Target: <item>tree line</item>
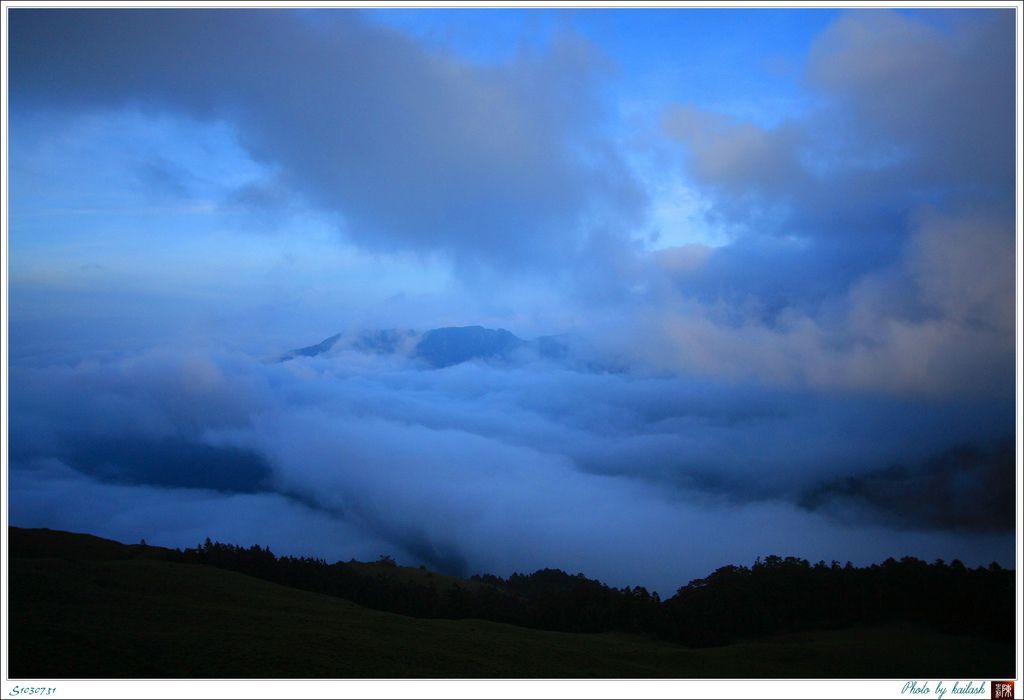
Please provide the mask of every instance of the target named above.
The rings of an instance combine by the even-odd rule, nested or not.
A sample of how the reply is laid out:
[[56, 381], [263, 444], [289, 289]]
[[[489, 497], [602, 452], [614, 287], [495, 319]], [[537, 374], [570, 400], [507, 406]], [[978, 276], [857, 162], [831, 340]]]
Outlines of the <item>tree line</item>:
[[1002, 641], [1014, 640], [1014, 572], [994, 564], [970, 569], [958, 561], [929, 563], [912, 557], [861, 567], [770, 556], [749, 566], [723, 566], [705, 578], [693, 580], [666, 600], [642, 587], [615, 588], [581, 575], [550, 568], [504, 578], [487, 574], [441, 585], [429, 578], [400, 576], [391, 571], [395, 562], [383, 557], [378, 567], [357, 567], [345, 562], [328, 563], [323, 559], [274, 555], [268, 548], [256, 545], [246, 548], [207, 540], [203, 545], [177, 552], [178, 560], [232, 570], [284, 585], [343, 598], [373, 609], [420, 617], [457, 619], [476, 618], [547, 630], [574, 632], [633, 632], [694, 646], [712, 646], [772, 634], [904, 622], [918, 624], [943, 632], [983, 636]]

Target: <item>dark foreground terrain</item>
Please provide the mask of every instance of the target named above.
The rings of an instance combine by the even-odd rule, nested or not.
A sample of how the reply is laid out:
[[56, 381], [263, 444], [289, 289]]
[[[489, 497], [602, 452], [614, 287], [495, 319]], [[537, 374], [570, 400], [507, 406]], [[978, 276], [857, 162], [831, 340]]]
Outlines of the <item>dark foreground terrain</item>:
[[9, 665], [11, 678], [118, 678], [263, 677], [296, 678], [511, 677], [562, 678], [621, 677], [735, 678], [742, 677], [994, 678], [1014, 675], [1014, 645], [979, 636], [957, 636], [906, 623], [784, 634], [706, 648], [692, 648], [642, 635], [618, 633], [571, 633], [534, 629], [475, 619], [422, 619], [369, 609], [340, 598], [284, 586], [212, 566], [173, 560], [173, 549], [124, 545], [86, 535], [10, 528]]

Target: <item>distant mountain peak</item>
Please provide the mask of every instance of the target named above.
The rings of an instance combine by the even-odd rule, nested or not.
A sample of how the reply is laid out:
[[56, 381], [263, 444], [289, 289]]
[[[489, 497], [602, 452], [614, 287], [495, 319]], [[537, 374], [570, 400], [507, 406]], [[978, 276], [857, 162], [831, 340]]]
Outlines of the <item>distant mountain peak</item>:
[[376, 329], [346, 334], [340, 333], [331, 336], [316, 344], [291, 350], [280, 357], [278, 361], [283, 362], [302, 357], [315, 357], [336, 350], [342, 350], [386, 356], [397, 355], [416, 360], [433, 369], [449, 367], [472, 361], [482, 361], [502, 366], [533, 360], [540, 360], [568, 366], [585, 371], [620, 371], [595, 358], [588, 347], [577, 338], [568, 334], [541, 336], [529, 341], [521, 338], [505, 328], [489, 328], [479, 325], [434, 328], [422, 333], [407, 329]]
[[435, 368], [445, 367], [476, 359], [490, 359], [509, 360], [512, 353], [524, 346], [525, 342], [506, 329], [490, 329], [476, 325], [472, 326], [439, 328], [424, 333], [415, 349], [414, 356]]
[[302, 356], [310, 357], [325, 353], [334, 347], [334, 346], [341, 337], [340, 333], [329, 337], [317, 344], [296, 349], [291, 350], [281, 356], [279, 361], [283, 362], [289, 360]]

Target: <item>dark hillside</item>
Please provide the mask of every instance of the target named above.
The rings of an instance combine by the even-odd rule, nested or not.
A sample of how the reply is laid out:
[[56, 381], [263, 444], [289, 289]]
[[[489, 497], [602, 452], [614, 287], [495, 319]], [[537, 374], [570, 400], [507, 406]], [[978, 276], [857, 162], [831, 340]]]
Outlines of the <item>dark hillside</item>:
[[[784, 599], [756, 592], [759, 578], [786, 564], [783, 560], [759, 564], [752, 570], [733, 567], [687, 586], [665, 604], [643, 589], [616, 589], [553, 569], [503, 579], [487, 576], [463, 582], [420, 569], [397, 567], [391, 561], [354, 565], [275, 556], [266, 549], [210, 544], [186, 552], [142, 545], [124, 545], [88, 535], [10, 528], [10, 668], [15, 677], [867, 677], [1012, 677], [1014, 646], [993, 635], [957, 635], [878, 614], [871, 624], [854, 624], [846, 618], [832, 629], [799, 630], [800, 620], [782, 631], [764, 624], [770, 611], [757, 611], [769, 598], [788, 610]], [[373, 610], [345, 599], [342, 593], [362, 596], [393, 611]], [[393, 610], [435, 604], [434, 615], [404, 616]], [[970, 576], [1000, 581], [1009, 573], [978, 569]], [[814, 602], [799, 582], [786, 595]], [[692, 648], [671, 641], [691, 637], [713, 648]], [[501, 624], [498, 616], [521, 617], [531, 626]], [[260, 579], [297, 580], [306, 591]], [[250, 569], [253, 576], [225, 569], [225, 564]], [[493, 616], [488, 622], [473, 614], [474, 607]], [[441, 613], [463, 619], [423, 619]], [[897, 563], [877, 567], [891, 576]], [[733, 635], [750, 641], [726, 643]], [[577, 632], [553, 631], [557, 625]], [[1012, 598], [1007, 618], [1012, 626]]]

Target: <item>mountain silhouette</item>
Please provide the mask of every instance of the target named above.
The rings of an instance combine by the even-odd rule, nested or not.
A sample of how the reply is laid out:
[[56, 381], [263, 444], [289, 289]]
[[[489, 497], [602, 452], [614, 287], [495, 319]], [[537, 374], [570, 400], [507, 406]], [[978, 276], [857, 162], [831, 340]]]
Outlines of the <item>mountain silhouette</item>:
[[538, 359], [563, 364], [575, 364], [584, 369], [591, 370], [604, 368], [589, 360], [579, 360], [577, 351], [581, 344], [569, 335], [541, 336], [531, 341], [522, 339], [504, 328], [493, 329], [474, 324], [473, 326], [435, 328], [419, 334], [415, 330], [381, 329], [364, 331], [347, 337], [342, 333], [335, 334], [313, 345], [292, 349], [281, 356], [278, 361], [283, 362], [297, 358], [325, 355], [337, 350], [346, 350], [381, 355], [404, 355], [421, 362], [430, 368], [439, 369], [471, 361], [480, 360], [504, 366], [520, 360]]

